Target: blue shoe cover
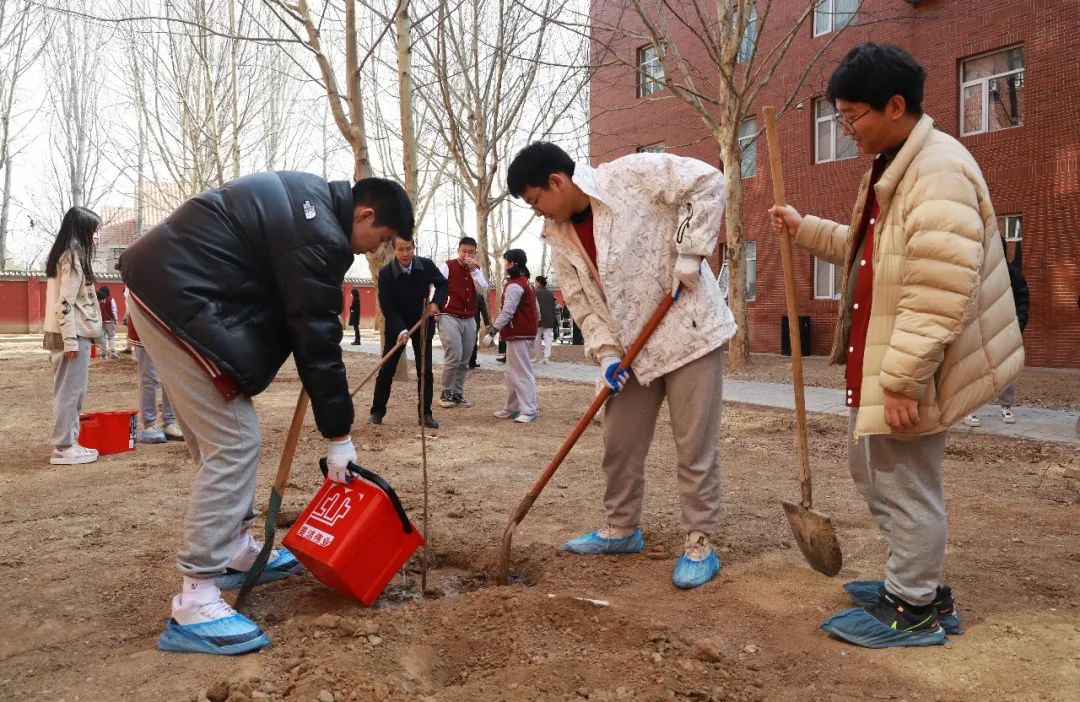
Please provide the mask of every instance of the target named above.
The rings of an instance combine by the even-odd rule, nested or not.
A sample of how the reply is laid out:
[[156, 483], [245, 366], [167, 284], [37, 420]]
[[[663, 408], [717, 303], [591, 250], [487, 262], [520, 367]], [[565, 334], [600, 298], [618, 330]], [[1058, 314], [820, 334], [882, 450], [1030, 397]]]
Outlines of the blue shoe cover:
[[147, 429], [139, 432], [138, 439], [139, 443], [146, 444], [153, 444], [166, 443], [167, 439], [166, 435], [161, 430]]
[[682, 589], [692, 589], [705, 584], [714, 578], [720, 568], [721, 563], [714, 550], [710, 550], [709, 556], [700, 561], [696, 561], [684, 555], [680, 557], [673, 572], [672, 579], [675, 586]]
[[945, 631], [940, 626], [936, 632], [911, 632], [894, 630], [876, 618], [863, 608], [852, 608], [831, 616], [822, 623], [821, 628], [834, 636], [850, 643], [868, 648], [915, 647], [946, 644], [947, 638]]
[[[256, 584], [260, 585], [283, 579], [304, 569], [302, 565], [288, 549], [281, 547], [276, 550], [277, 556], [269, 561], [263, 570]], [[241, 588], [248, 571], [239, 571], [228, 568], [226, 574], [218, 577], [215, 582], [220, 590], [229, 590]]]
[[607, 538], [600, 536], [596, 530], [566, 542], [561, 546], [562, 550], [577, 554], [589, 555], [606, 554], [632, 554], [641, 552], [644, 548], [644, 537], [641, 529], [635, 529], [633, 533], [626, 537], [620, 538]]
[[270, 645], [270, 639], [258, 625], [243, 615], [238, 613], [224, 618], [202, 623], [187, 625], [181, 625], [171, 618], [168, 622], [166, 629], [159, 638], [157, 646], [161, 651], [192, 653], [204, 653], [220, 655], [236, 655], [254, 651]]
[[[881, 590], [884, 586], [884, 580], [865, 580], [863, 581], [852, 581], [844, 584], [843, 587], [857, 606], [862, 607], [869, 607], [874, 605], [877, 601]], [[945, 631], [949, 635], [963, 635], [962, 621], [955, 611], [950, 614], [937, 617], [937, 622]]]

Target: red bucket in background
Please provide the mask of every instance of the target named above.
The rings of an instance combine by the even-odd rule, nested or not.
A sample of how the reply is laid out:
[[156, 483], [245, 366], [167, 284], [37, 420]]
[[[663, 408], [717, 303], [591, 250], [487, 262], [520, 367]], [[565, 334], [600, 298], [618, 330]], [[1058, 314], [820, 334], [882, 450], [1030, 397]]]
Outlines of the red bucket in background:
[[[393, 577], [424, 542], [424, 538], [409, 520], [400, 501], [390, 485], [377, 475], [358, 466], [349, 465], [355, 480], [345, 485], [326, 480], [282, 542], [318, 580], [338, 593], [356, 598], [366, 605], [372, 605]], [[325, 458], [320, 462], [326, 474]]]
[[137, 421], [138, 410], [122, 410], [80, 414], [80, 427], [78, 443], [85, 447], [95, 449], [102, 455], [115, 454], [134, 450], [136, 445]]

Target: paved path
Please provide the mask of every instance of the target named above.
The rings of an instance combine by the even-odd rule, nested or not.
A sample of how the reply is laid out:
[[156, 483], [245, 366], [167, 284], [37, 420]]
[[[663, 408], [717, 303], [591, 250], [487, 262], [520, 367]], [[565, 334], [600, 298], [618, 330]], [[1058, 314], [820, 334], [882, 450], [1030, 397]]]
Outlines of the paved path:
[[[1078, 413], [1020, 406], [1013, 407], [1017, 423], [1008, 426], [1002, 423], [996, 406], [987, 405], [975, 413], [982, 419], [983, 427], [972, 428], [959, 423], [951, 429], [957, 434], [988, 434], [1052, 442], [1080, 445], [1080, 437], [1075, 430]], [[794, 410], [793, 388], [788, 384], [724, 379], [724, 401]], [[843, 390], [815, 387], [805, 387], [806, 407], [809, 412], [839, 415], [844, 416], [847, 412]], [[545, 365], [533, 366], [537, 376], [581, 383], [594, 384], [597, 370], [588, 364], [552, 362]], [[344, 351], [378, 355], [381, 348], [374, 342], [365, 342], [357, 347], [346, 341], [342, 345]], [[496, 362], [491, 355], [482, 355], [479, 360], [485, 370], [502, 372], [505, 366]], [[443, 355], [437, 336], [431, 354], [434, 363], [442, 363]], [[412, 356], [411, 347], [407, 352]]]

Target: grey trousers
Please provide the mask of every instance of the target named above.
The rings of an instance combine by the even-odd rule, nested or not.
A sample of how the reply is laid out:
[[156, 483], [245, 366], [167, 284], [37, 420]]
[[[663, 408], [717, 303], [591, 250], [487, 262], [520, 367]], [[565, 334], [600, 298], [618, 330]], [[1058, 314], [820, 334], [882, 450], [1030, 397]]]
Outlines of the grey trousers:
[[507, 394], [505, 409], [518, 412], [524, 415], [535, 415], [537, 411], [536, 381], [531, 365], [531, 352], [534, 341], [524, 340], [507, 342], [506, 363], [506, 369], [504, 377]]
[[[141, 421], [145, 429], [152, 427], [156, 424], [157, 416], [157, 390], [160, 385], [160, 379], [153, 361], [144, 347], [136, 346], [134, 352], [138, 366]], [[162, 419], [165, 426], [177, 421], [166, 391], [162, 385], [161, 394]]]
[[552, 354], [552, 348], [555, 330], [552, 328], [540, 328], [536, 337], [534, 345], [533, 357], [538, 360], [542, 358], [551, 360]]
[[627, 528], [640, 525], [644, 491], [645, 465], [661, 404], [667, 399], [676, 448], [677, 478], [681, 509], [681, 524], [685, 532], [700, 531], [710, 536], [719, 531], [722, 505], [720, 450], [724, 350], [720, 348], [643, 386], [632, 376], [619, 393], [606, 404], [604, 423], [604, 452], [603, 465], [607, 480], [604, 500], [607, 524]]
[[251, 399], [242, 395], [226, 402], [203, 369], [134, 303], [130, 312], [145, 348], [161, 371], [161, 379], [175, 407], [177, 419], [196, 467], [186, 518], [184, 547], [177, 555], [177, 567], [183, 575], [196, 578], [210, 578], [222, 574], [233, 555], [238, 538], [245, 533], [255, 519], [253, 502], [256, 484], [261, 437], [258, 419]]
[[885, 583], [888, 591], [913, 605], [920, 606], [931, 602], [942, 579], [947, 535], [947, 525], [942, 478], [942, 467], [947, 431], [908, 440], [901, 440], [882, 435], [865, 436], [853, 442], [856, 410], [849, 412], [849, 469], [859, 492], [864, 497], [886, 543], [886, 562]]
[[468, 364], [478, 337], [475, 318], [463, 319], [442, 313], [439, 318], [439, 334], [444, 353], [444, 364], [442, 376], [442, 391], [463, 394], [464, 383], [468, 372]]
[[54, 368], [54, 384], [52, 400], [53, 424], [51, 443], [55, 448], [64, 449], [76, 443], [80, 429], [79, 416], [88, 386], [88, 372], [92, 339], [78, 337], [78, 352], [75, 358], [71, 359], [65, 357], [63, 352], [57, 351], [50, 352], [50, 360]]
[[115, 354], [116, 322], [102, 322], [102, 334], [100, 338], [100, 343], [103, 353]]
[[998, 397], [997, 402], [999, 405], [1008, 406], [1010, 407], [1015, 404], [1017, 395], [1015, 383], [1012, 383], [1004, 389]]

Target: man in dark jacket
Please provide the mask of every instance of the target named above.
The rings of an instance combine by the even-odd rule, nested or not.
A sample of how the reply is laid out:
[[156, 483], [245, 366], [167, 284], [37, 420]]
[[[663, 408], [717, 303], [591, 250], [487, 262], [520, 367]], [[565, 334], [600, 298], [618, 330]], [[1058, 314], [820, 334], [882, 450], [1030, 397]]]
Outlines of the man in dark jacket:
[[552, 354], [552, 347], [557, 326], [556, 301], [554, 294], [547, 286], [547, 280], [545, 276], [535, 276], [536, 285], [535, 294], [539, 309], [539, 326], [533, 353], [533, 361], [546, 364], [550, 361]]
[[[427, 428], [437, 429], [439, 425], [432, 415], [433, 383], [431, 345], [435, 330], [435, 316], [446, 302], [448, 294], [448, 282], [431, 259], [416, 256], [413, 241], [402, 238], [394, 238], [395, 258], [379, 271], [378, 286], [379, 304], [385, 319], [384, 356], [403, 338], [422, 315], [425, 304], [429, 305], [431, 315], [424, 330], [413, 335], [412, 340], [417, 374], [418, 392], [422, 372], [424, 379], [421, 413]], [[382, 367], [378, 374], [368, 424], [382, 425], [397, 363], [404, 350], [403, 345]], [[424, 338], [429, 346], [421, 369], [421, 342]]]
[[[176, 561], [183, 576], [183, 591], [173, 599], [172, 616], [157, 645], [161, 650], [231, 654], [255, 650], [270, 643], [256, 623], [233, 611], [219, 591], [241, 585], [261, 546], [247, 531], [255, 518], [253, 507], [261, 439], [258, 419], [251, 398], [266, 388], [291, 353], [319, 429], [329, 441], [327, 456], [330, 479], [345, 483], [348, 463], [357, 459], [350, 435], [354, 412], [341, 355], [342, 283], [355, 254], [370, 252], [394, 236], [412, 238], [413, 208], [401, 185], [381, 178], [329, 182], [312, 175], [286, 171], [252, 174], [191, 198], [125, 250], [119, 265], [131, 299], [130, 313], [144, 346], [158, 367], [197, 468], [187, 514], [185, 544]], [[285, 548], [273, 552], [260, 582], [284, 578], [301, 567]]]

